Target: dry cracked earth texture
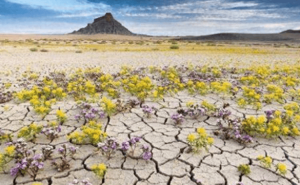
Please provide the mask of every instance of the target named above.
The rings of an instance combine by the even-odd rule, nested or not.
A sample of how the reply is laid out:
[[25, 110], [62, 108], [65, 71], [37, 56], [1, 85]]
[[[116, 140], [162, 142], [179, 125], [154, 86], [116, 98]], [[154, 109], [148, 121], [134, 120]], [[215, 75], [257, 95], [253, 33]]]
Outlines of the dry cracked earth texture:
[[[155, 106], [158, 110], [149, 118], [145, 117], [140, 108], [135, 108], [128, 112], [118, 114], [102, 121], [105, 125], [105, 132], [121, 141], [136, 136], [142, 136], [142, 143], [150, 144], [153, 155], [152, 160], [146, 161], [140, 159], [123, 156], [121, 152], [117, 152], [114, 157], [109, 160], [99, 154], [95, 154], [96, 148], [90, 145], [80, 145], [74, 161], [72, 161], [70, 169], [60, 173], [50, 167], [46, 168], [38, 174], [36, 180], [41, 181], [45, 184], [61, 185], [70, 183], [74, 178], [81, 179], [88, 177], [93, 184], [118, 185], [144, 185], [149, 184], [196, 185], [198, 180], [203, 184], [226, 184], [231, 185], [240, 182], [247, 184], [280, 184], [284, 185], [291, 184], [299, 184], [300, 173], [299, 140], [284, 138], [276, 140], [258, 139], [253, 143], [245, 146], [231, 140], [223, 140], [215, 137], [215, 142], [208, 152], [202, 151], [198, 154], [186, 152], [188, 145], [186, 141], [187, 135], [199, 127], [203, 127], [212, 135], [214, 130], [219, 130], [215, 118], [203, 117], [198, 120], [187, 120], [177, 127], [170, 118], [177, 108], [184, 106], [187, 100], [200, 101], [204, 99], [216, 104], [222, 102], [209, 96], [203, 97], [189, 97], [185, 94], [180, 94], [174, 97], [167, 97], [160, 103], [146, 102], [147, 105]], [[23, 127], [33, 122], [41, 124], [56, 120], [55, 111], [51, 112], [44, 118], [35, 114], [28, 103], [17, 104], [8, 104], [9, 110], [5, 111], [1, 108], [0, 124], [3, 130], [15, 133]], [[56, 148], [65, 143], [69, 143], [66, 135], [77, 129], [82, 123], [75, 120], [74, 116], [80, 112], [75, 102], [65, 101], [56, 104], [53, 109], [61, 107], [67, 112], [68, 120], [62, 127], [63, 131], [58, 138], [51, 142], [42, 137], [38, 137], [34, 143], [30, 143], [31, 147], [40, 148], [44, 145], [51, 145]], [[272, 157], [276, 162], [284, 162], [288, 167], [288, 173], [284, 176], [278, 174], [275, 169], [264, 169], [256, 160], [256, 156], [265, 154]], [[27, 176], [14, 179], [8, 174], [1, 173], [0, 184], [31, 184], [32, 180]], [[99, 162], [107, 164], [108, 169], [104, 179], [100, 181], [91, 171], [91, 165]], [[242, 176], [236, 168], [241, 164], [251, 164], [251, 172], [249, 176]], [[244, 112], [232, 109], [235, 117], [244, 117]]]
[[[144, 103], [157, 109], [149, 118], [144, 116], [141, 107], [137, 107], [128, 112], [123, 112], [106, 119], [101, 120], [108, 135], [121, 141], [137, 136], [143, 137], [141, 143], [145, 143], [151, 146], [152, 158], [148, 161], [132, 157], [126, 157], [119, 151], [109, 160], [100, 154], [95, 153], [96, 147], [89, 145], [78, 145], [79, 149], [74, 159], [71, 163], [71, 168], [63, 172], [58, 172], [49, 165], [37, 175], [36, 180], [46, 185], [66, 185], [76, 179], [89, 178], [91, 183], [97, 185], [195, 185], [200, 182], [205, 185], [233, 185], [240, 182], [246, 185], [295, 185], [300, 184], [300, 140], [289, 137], [285, 138], [271, 139], [257, 138], [252, 144], [243, 145], [231, 140], [224, 140], [214, 136], [215, 141], [208, 153], [204, 150], [196, 154], [187, 152], [188, 146], [186, 139], [188, 134], [196, 131], [197, 127], [204, 127], [209, 135], [213, 136], [213, 131], [218, 130], [216, 118], [205, 116], [197, 120], [187, 119], [180, 125], [175, 125], [170, 117], [179, 108], [183, 108], [189, 100], [200, 102], [205, 100], [216, 105], [227, 103], [231, 104], [232, 116], [242, 118], [246, 115], [261, 115], [270, 105], [259, 111], [238, 108], [235, 102], [228, 99], [221, 99], [214, 95], [194, 96], [181, 92], [172, 97], [166, 97], [157, 103], [149, 100]], [[64, 100], [51, 107], [53, 111], [44, 117], [38, 116], [28, 102], [17, 104], [12, 101], [5, 104], [9, 109], [5, 110], [3, 103], [0, 108], [0, 126], [2, 130], [16, 134], [23, 127], [32, 123], [43, 124], [56, 120], [55, 110], [62, 108], [67, 114], [68, 120], [64, 123], [60, 137], [51, 142], [40, 136], [35, 142], [29, 142], [30, 147], [40, 148], [46, 145], [50, 145], [56, 148], [69, 141], [66, 136], [84, 124], [73, 117], [81, 111], [73, 100]], [[267, 155], [273, 158], [273, 163], [284, 162], [289, 170], [285, 176], [279, 174], [275, 168], [267, 169], [262, 167], [256, 159], [258, 155]], [[8, 174], [0, 173], [0, 185], [31, 185], [33, 180], [27, 176], [14, 178]], [[101, 163], [107, 164], [107, 172], [104, 179], [97, 178], [91, 170], [91, 165]], [[252, 172], [247, 176], [239, 174], [237, 167], [241, 164], [249, 164]], [[2, 82], [8, 82], [3, 77]], [[1, 151], [6, 147], [1, 145]], [[14, 84], [14, 78], [10, 79]]]

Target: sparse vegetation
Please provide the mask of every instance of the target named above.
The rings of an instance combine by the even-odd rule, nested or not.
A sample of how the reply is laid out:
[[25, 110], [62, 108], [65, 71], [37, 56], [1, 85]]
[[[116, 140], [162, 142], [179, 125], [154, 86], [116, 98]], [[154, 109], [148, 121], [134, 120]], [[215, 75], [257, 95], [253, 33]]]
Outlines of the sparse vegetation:
[[36, 48], [30, 48], [30, 51], [33, 52], [37, 52], [39, 50]]
[[179, 49], [179, 46], [177, 45], [174, 45], [170, 46], [170, 49]]

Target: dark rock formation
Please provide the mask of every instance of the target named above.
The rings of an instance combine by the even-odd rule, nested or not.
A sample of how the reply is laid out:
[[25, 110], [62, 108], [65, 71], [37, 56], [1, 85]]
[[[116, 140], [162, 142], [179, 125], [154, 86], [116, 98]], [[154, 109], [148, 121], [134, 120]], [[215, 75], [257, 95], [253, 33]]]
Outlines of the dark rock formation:
[[106, 13], [104, 16], [94, 19], [94, 21], [92, 24], [88, 24], [85, 28], [82, 28], [77, 31], [72, 32], [71, 34], [108, 34], [127, 35], [135, 35], [131, 32], [120, 23], [114, 19], [112, 14], [110, 13]]
[[281, 34], [288, 33], [300, 33], [300, 30], [288, 30], [281, 32]]

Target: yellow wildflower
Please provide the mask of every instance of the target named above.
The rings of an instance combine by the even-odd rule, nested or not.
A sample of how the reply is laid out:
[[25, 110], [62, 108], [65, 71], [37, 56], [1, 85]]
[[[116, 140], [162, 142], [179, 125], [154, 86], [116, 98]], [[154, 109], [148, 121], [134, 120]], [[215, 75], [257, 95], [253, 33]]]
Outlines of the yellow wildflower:
[[195, 134], [189, 134], [187, 138], [188, 141], [191, 142], [195, 141], [196, 137]]

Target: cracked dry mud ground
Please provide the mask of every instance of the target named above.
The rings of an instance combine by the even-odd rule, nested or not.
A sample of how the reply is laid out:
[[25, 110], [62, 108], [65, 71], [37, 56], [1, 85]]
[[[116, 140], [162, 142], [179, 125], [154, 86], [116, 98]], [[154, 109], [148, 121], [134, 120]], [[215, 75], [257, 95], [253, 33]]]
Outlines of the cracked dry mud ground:
[[[231, 101], [213, 99], [213, 95], [201, 96], [190, 96], [184, 93], [180, 93], [174, 97], [167, 97], [161, 102], [145, 102], [145, 104], [153, 106], [159, 109], [150, 118], [146, 118], [140, 108], [134, 108], [130, 112], [120, 113], [108, 119], [102, 119], [107, 133], [121, 141], [134, 136], [143, 136], [143, 143], [147, 143], [151, 146], [153, 157], [149, 162], [140, 159], [126, 158], [119, 151], [113, 158], [109, 160], [99, 154], [93, 154], [96, 148], [90, 145], [79, 145], [79, 149], [71, 165], [71, 169], [60, 173], [48, 166], [35, 178], [45, 184], [62, 185], [67, 184], [75, 178], [81, 179], [88, 177], [93, 184], [114, 185], [145, 185], [149, 184], [158, 185], [184, 185], [196, 185], [196, 180], [200, 180], [204, 184], [226, 184], [231, 185], [241, 181], [245, 184], [271, 184], [278, 185], [299, 184], [300, 180], [300, 141], [292, 138], [280, 138], [276, 140], [258, 139], [253, 143], [245, 146], [231, 140], [222, 140], [214, 136], [215, 142], [208, 153], [203, 150], [200, 154], [186, 153], [188, 146], [186, 140], [187, 135], [192, 132], [198, 127], [204, 127], [210, 135], [218, 128], [215, 118], [205, 117], [198, 120], [186, 120], [182, 125], [176, 126], [169, 117], [178, 108], [184, 106], [187, 100], [201, 101], [205, 99], [215, 104]], [[15, 133], [22, 127], [34, 122], [39, 124], [43, 124], [56, 119], [54, 111], [44, 118], [35, 114], [28, 103], [14, 104], [7, 103], [10, 108], [5, 112], [1, 106], [0, 124], [3, 130]], [[47, 144], [57, 147], [68, 142], [66, 135], [73, 131], [82, 124], [76, 121], [74, 117], [79, 111], [75, 102], [65, 101], [54, 104], [53, 110], [60, 107], [66, 111], [69, 120], [63, 125], [61, 136], [52, 142], [42, 137], [38, 137], [34, 144], [30, 142], [30, 146], [38, 148]], [[288, 173], [284, 176], [279, 175], [274, 169], [263, 169], [255, 159], [259, 155], [269, 155], [277, 162], [285, 162], [288, 167]], [[14, 179], [8, 174], [0, 173], [0, 185], [21, 184], [31, 184], [32, 180], [27, 176]], [[90, 170], [91, 165], [100, 162], [108, 165], [108, 170], [104, 180], [99, 180]], [[249, 176], [240, 175], [236, 167], [241, 164], [251, 164], [251, 172]], [[233, 105], [232, 111], [236, 117], [243, 117], [246, 110], [235, 110]]]
[[[200, 154], [187, 153], [188, 144], [185, 139], [189, 133], [195, 132], [197, 127], [204, 127], [209, 135], [213, 136], [213, 131], [218, 129], [215, 117], [202, 117], [198, 120], [187, 119], [182, 125], [177, 126], [169, 117], [176, 112], [177, 108], [184, 107], [188, 101], [200, 102], [204, 100], [219, 105], [230, 102], [231, 116], [243, 118], [247, 115], [262, 115], [264, 110], [271, 108], [282, 110], [282, 106], [270, 105], [264, 107], [259, 111], [238, 108], [235, 102], [228, 99], [222, 99], [214, 95], [198, 96], [192, 96], [182, 92], [173, 97], [166, 97], [157, 103], [150, 100], [143, 103], [158, 109], [149, 119], [145, 117], [140, 107], [134, 108], [130, 112], [120, 113], [109, 118], [100, 120], [104, 125], [105, 131], [120, 142], [135, 136], [143, 136], [142, 143], [150, 144], [153, 155], [152, 159], [147, 162], [143, 160], [123, 156], [119, 151], [112, 159], [108, 160], [99, 154], [93, 154], [96, 149], [93, 145], [78, 145], [79, 149], [75, 157], [77, 159], [71, 163], [71, 169], [63, 172], [58, 172], [47, 163], [45, 169], [39, 173], [36, 179], [46, 185], [65, 185], [72, 182], [74, 178], [81, 179], [88, 177], [93, 185], [196, 185], [198, 179], [205, 185], [232, 185], [240, 181], [247, 185], [295, 185], [300, 184], [300, 139], [291, 137], [272, 139], [257, 138], [253, 144], [242, 145], [232, 140], [223, 140], [214, 136], [215, 141], [208, 153], [203, 150]], [[40, 148], [46, 145], [51, 145], [56, 148], [69, 141], [66, 136], [81, 126], [83, 122], [76, 121], [74, 117], [80, 110], [73, 100], [67, 99], [52, 106], [52, 111], [44, 118], [36, 114], [29, 103], [16, 104], [12, 101], [0, 105], [0, 127], [5, 131], [15, 134], [23, 127], [33, 123], [42, 124], [56, 120], [55, 111], [60, 108], [66, 111], [68, 119], [62, 127], [60, 137], [51, 142], [40, 135], [34, 143], [29, 143], [30, 147]], [[5, 69], [13, 69], [17, 66], [25, 68], [25, 60], [31, 61], [32, 67], [46, 72], [50, 69], [63, 67], [67, 68], [85, 66], [85, 67], [98, 66], [101, 62], [95, 61], [89, 62], [84, 54], [74, 58], [72, 53], [68, 55], [75, 64], [66, 64], [57, 66], [65, 60], [65, 54], [55, 54], [55, 59], [51, 60], [52, 53], [40, 54], [48, 56], [43, 60], [52, 62], [46, 63], [39, 63], [40, 58], [30, 53], [29, 58], [24, 55], [17, 55], [13, 62], [7, 62]], [[285, 176], [279, 175], [274, 168], [264, 170], [256, 159], [257, 155], [267, 155], [273, 158], [274, 162], [284, 162], [289, 170]], [[152, 61], [151, 55], [139, 54], [137, 56], [132, 53], [119, 55], [104, 53], [101, 59], [107, 62], [114, 55], [112, 63], [106, 64], [111, 71], [116, 70], [111, 64], [124, 57], [128, 64], [133, 60], [142, 56]], [[1, 172], [0, 177], [0, 185], [31, 185], [33, 180], [27, 176], [14, 178]], [[90, 169], [92, 164], [103, 163], [107, 165], [108, 169], [104, 179], [97, 178]], [[241, 175], [236, 168], [241, 164], [251, 164], [251, 173], [247, 176]], [[157, 62], [157, 66], [161, 61], [176, 61], [176, 65], [187, 61], [173, 56], [166, 57]], [[10, 82], [18, 84], [16, 73], [13, 78], [2, 76], [1, 82]], [[200, 56], [196, 56], [190, 60], [196, 63], [200, 57], [206, 62], [211, 61]], [[11, 56], [2, 56], [2, 61], [10, 61]], [[0, 150], [3, 151], [5, 145], [0, 145]], [[162, 56], [156, 54], [154, 58], [161, 58]], [[274, 58], [279, 61], [287, 58]], [[143, 63], [135, 62], [134, 64], [143, 65]], [[132, 59], [127, 55], [134, 55]], [[21, 87], [15, 86], [17, 91]], [[248, 60], [254, 60], [252, 56]], [[5, 110], [5, 104], [9, 109]], [[92, 57], [96, 60], [98, 56]]]

